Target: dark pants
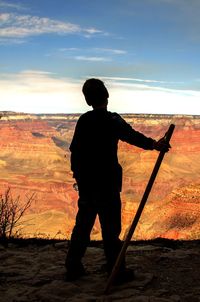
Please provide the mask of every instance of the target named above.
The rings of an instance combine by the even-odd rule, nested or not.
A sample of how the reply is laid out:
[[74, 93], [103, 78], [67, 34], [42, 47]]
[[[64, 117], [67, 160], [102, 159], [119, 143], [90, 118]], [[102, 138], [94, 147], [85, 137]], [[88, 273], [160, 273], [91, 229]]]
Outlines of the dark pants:
[[[97, 197], [85, 196], [80, 197], [78, 203], [79, 209], [76, 218], [76, 223], [72, 232], [70, 246], [67, 254], [66, 263], [66, 268], [69, 270], [79, 269], [80, 265], [82, 267], [81, 260], [85, 253], [88, 245], [90, 241], [90, 234], [94, 224], [97, 214], [99, 217], [104, 247], [105, 254], [107, 263], [107, 271], [110, 272], [113, 266], [120, 251], [122, 244], [119, 237], [121, 230], [121, 206], [120, 193], [116, 192], [111, 194], [101, 194]], [[124, 261], [122, 265], [124, 267]]]

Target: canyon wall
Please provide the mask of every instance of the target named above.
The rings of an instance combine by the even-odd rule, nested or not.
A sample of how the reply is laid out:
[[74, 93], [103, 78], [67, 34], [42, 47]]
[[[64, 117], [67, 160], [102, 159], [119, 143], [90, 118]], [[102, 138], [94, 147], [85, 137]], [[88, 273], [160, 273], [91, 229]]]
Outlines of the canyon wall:
[[[20, 196], [22, 204], [33, 192], [37, 195], [23, 218], [23, 222], [17, 232], [22, 236], [31, 237], [69, 238], [74, 222], [77, 209], [77, 193], [73, 188], [74, 181], [70, 168], [70, 158], [69, 147], [76, 123], [79, 115], [66, 115], [62, 114], [52, 115], [36, 115], [7, 112], [2, 112], [0, 123], [0, 191], [2, 195], [9, 186], [14, 197]], [[158, 139], [164, 135], [171, 123], [175, 123], [176, 127], [171, 142], [172, 149], [166, 154], [146, 206], [134, 235], [134, 239], [150, 239], [158, 237], [177, 239], [200, 239], [200, 122], [200, 116], [150, 115], [139, 115], [127, 114], [123, 116], [127, 122], [131, 124], [134, 129], [142, 132], [148, 136]], [[120, 141], [119, 146], [119, 159], [123, 169], [122, 214], [122, 223], [123, 227], [121, 237], [124, 237], [133, 218], [142, 196], [158, 155], [158, 151], [146, 151]], [[97, 219], [91, 238], [96, 239], [101, 239], [99, 223]]]

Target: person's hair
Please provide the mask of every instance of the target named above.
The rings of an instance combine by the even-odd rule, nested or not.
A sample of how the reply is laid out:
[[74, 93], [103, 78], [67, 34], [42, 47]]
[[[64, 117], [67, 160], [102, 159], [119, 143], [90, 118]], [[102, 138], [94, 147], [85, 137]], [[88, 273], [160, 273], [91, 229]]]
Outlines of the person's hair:
[[91, 106], [97, 106], [102, 105], [106, 102], [109, 97], [109, 93], [108, 93], [107, 89], [102, 81], [98, 79], [92, 78], [87, 80], [86, 81], [82, 87], [82, 91], [85, 97], [85, 99], [88, 105]]

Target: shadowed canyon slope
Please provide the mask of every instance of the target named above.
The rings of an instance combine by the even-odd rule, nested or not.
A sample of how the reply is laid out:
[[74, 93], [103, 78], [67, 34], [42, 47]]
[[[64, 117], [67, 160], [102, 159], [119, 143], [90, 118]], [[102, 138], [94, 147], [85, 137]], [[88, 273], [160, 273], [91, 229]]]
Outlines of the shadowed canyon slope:
[[[3, 194], [7, 187], [11, 187], [13, 196], [20, 195], [22, 202], [27, 194], [36, 193], [36, 198], [24, 217], [24, 224], [20, 226], [19, 233], [25, 236], [58, 237], [69, 237], [73, 226], [77, 207], [77, 193], [73, 188], [74, 181], [70, 169], [70, 154], [68, 148], [71, 140], [78, 115], [41, 115], [19, 114], [8, 112], [3, 112], [0, 122], [0, 132], [1, 136], [0, 147], [0, 189]], [[175, 131], [171, 141], [172, 148], [165, 157], [141, 219], [135, 233], [134, 239], [149, 239], [157, 237], [180, 239], [200, 239], [200, 117], [196, 116], [136, 115], [127, 114], [123, 117], [136, 129], [151, 137], [158, 139], [163, 136], [172, 122], [176, 125]], [[135, 213], [158, 155], [157, 151], [145, 151], [136, 147], [120, 142], [119, 147], [119, 156], [120, 162], [123, 167], [123, 189], [122, 196], [123, 208], [122, 212], [123, 224], [122, 238], [126, 232]], [[101, 239], [98, 220], [92, 234], [92, 239]]]

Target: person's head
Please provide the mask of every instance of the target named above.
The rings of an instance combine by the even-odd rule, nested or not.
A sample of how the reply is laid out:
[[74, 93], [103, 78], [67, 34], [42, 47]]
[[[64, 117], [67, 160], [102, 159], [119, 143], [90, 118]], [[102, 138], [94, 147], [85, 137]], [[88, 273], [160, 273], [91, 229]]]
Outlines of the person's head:
[[103, 106], [107, 106], [109, 95], [109, 94], [104, 84], [101, 80], [93, 78], [86, 80], [82, 88], [82, 91], [85, 97], [85, 99], [88, 105], [93, 107], [94, 108], [100, 107]]

